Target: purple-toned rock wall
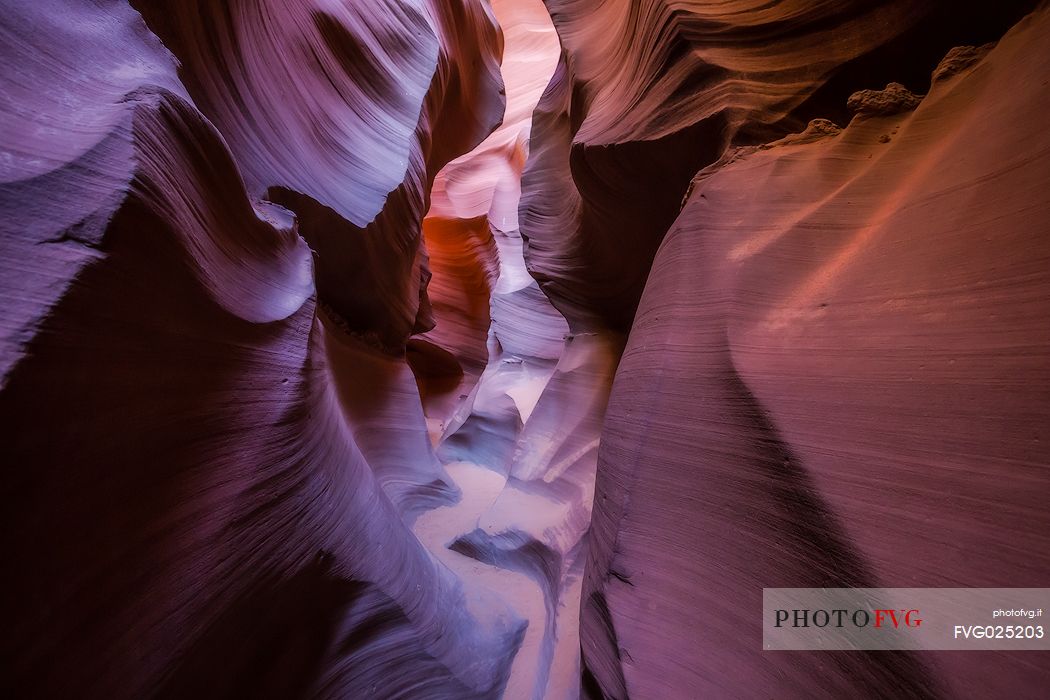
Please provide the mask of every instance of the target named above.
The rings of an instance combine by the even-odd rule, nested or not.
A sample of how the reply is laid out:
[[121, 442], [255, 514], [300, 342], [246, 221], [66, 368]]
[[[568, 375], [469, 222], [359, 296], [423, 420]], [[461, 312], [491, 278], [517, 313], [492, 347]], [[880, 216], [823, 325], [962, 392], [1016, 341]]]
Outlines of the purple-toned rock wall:
[[1042, 697], [1050, 680], [1047, 652], [762, 652], [760, 611], [765, 587], [1050, 587], [1050, 136], [1042, 124], [1050, 106], [1050, 9], [1020, 0], [989, 5], [897, 0], [670, 2], [666, 0], [45, 0], [10, 2], [0, 12], [0, 462], [2, 472], [0, 696], [16, 698], [591, 698]]

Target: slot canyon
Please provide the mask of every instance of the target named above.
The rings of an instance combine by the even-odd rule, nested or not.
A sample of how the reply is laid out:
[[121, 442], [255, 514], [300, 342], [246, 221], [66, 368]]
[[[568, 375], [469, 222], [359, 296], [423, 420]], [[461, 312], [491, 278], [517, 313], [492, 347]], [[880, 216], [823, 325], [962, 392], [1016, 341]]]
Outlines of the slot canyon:
[[1050, 588], [1050, 2], [1030, 0], [231, 0], [0, 0], [0, 463], [3, 469], [2, 698], [242, 698], [598, 700], [705, 698], [1047, 698], [1050, 651], [763, 651], [763, 588]]

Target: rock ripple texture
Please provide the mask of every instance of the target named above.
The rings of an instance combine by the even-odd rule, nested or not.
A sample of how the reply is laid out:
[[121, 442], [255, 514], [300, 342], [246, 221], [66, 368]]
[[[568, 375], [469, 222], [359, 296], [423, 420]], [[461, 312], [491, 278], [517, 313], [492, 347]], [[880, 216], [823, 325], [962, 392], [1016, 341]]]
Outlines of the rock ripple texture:
[[882, 586], [1044, 587], [1050, 570], [1050, 529], [1047, 427], [1050, 423], [1050, 237], [1050, 138], [1039, 115], [1050, 109], [1045, 77], [1050, 69], [1050, 15], [1044, 9], [1019, 23], [993, 48], [951, 51], [921, 100], [898, 84], [851, 98], [857, 114], [842, 131], [817, 122], [802, 135], [732, 153], [694, 178], [688, 199], [657, 251], [615, 380], [602, 435], [582, 619], [583, 657], [596, 689], [611, 697], [1035, 697], [1050, 679], [1047, 665], [1024, 653], [841, 653], [760, 653], [762, 587]]
[[1050, 586], [1050, 131], [1050, 9], [1045, 2], [947, 3], [930, 0], [0, 0], [0, 464], [3, 470], [0, 696], [15, 698], [496, 698], [893, 697], [1042, 698], [1050, 679], [1044, 653], [762, 653], [758, 613], [763, 586]]
[[3, 425], [5, 581], [2, 692], [5, 697], [491, 697], [501, 692], [525, 624], [500, 600], [488, 600], [432, 557], [409, 529], [417, 509], [454, 499], [456, 490], [432, 452], [412, 374], [395, 352], [425, 314], [420, 228], [430, 181], [441, 165], [480, 142], [500, 120], [504, 101], [498, 70], [502, 40], [487, 4], [473, 0], [358, 4], [326, 2], [90, 3], [54, 1], [4, 4], [0, 186], [3, 299], [0, 416]]

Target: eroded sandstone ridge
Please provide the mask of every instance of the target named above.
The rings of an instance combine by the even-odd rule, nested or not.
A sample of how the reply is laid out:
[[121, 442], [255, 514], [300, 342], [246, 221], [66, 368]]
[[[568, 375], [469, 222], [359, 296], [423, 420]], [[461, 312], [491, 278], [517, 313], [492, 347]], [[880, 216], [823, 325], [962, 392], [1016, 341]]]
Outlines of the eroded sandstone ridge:
[[1038, 697], [1050, 680], [1043, 654], [762, 653], [758, 621], [763, 586], [1050, 586], [1050, 132], [1050, 7], [1020, 0], [988, 5], [911, 0], [684, 0], [41, 0], [3, 3], [0, 26], [0, 462], [4, 467], [1, 696], [24, 698], [347, 698]]
[[[615, 379], [602, 435], [581, 626], [585, 667], [593, 693], [616, 697], [720, 696], [775, 697], [1034, 697], [1048, 678], [1047, 667], [1022, 654], [838, 654], [759, 654], [761, 631], [755, 621], [763, 587], [854, 586], [1045, 586], [1050, 568], [1048, 452], [1050, 316], [1050, 142], [1040, 116], [1049, 106], [1045, 75], [1050, 67], [1050, 15], [1043, 9], [1019, 23], [996, 45], [952, 49], [916, 95], [901, 84], [858, 91], [844, 101], [855, 114], [841, 129], [827, 119], [761, 147], [733, 147], [690, 180], [683, 208], [659, 244]], [[628, 200], [591, 199], [581, 190], [581, 208], [631, 206]], [[583, 159], [592, 147], [579, 129], [571, 149]], [[601, 309], [601, 299], [587, 299], [588, 309]]]
[[411, 371], [387, 350], [403, 344], [418, 321], [424, 274], [419, 234], [429, 182], [444, 163], [482, 140], [501, 119], [500, 34], [487, 4], [473, 0], [360, 5], [327, 2], [140, 3], [141, 15], [125, 3], [12, 3], [3, 20], [3, 389], [0, 399], [5, 469], [4, 683], [7, 697], [369, 696], [490, 696], [502, 689], [525, 624], [497, 599], [489, 600], [436, 561], [410, 532], [419, 508], [456, 497], [430, 446]]

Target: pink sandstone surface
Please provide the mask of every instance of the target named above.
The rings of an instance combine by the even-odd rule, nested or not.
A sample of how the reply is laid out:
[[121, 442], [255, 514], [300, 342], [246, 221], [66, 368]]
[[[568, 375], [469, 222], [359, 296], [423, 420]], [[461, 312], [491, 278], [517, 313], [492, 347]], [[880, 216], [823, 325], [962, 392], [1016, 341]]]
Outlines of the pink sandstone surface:
[[932, 0], [230, 0], [43, 0], [3, 3], [0, 25], [0, 451], [3, 473], [1, 696], [16, 698], [952, 698], [1042, 698], [1050, 679], [1047, 652], [762, 652], [760, 618], [763, 587], [1050, 587], [1050, 131], [1050, 7], [1045, 2], [939, 3]]

